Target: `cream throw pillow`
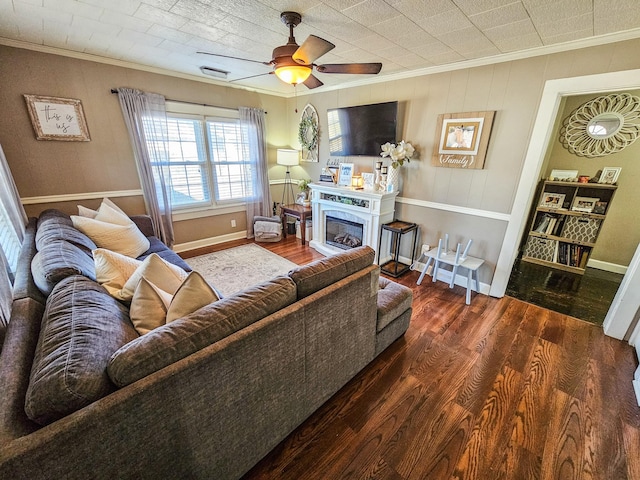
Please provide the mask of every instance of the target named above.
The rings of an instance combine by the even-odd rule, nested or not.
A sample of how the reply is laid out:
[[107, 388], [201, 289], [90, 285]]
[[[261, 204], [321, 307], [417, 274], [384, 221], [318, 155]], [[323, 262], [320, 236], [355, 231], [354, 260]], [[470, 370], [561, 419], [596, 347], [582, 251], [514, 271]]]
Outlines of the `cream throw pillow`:
[[173, 296], [152, 283], [146, 277], [142, 278], [138, 284], [131, 303], [130, 314], [131, 321], [138, 332], [142, 335], [160, 326], [188, 315], [205, 306], [220, 299], [216, 293], [198, 272], [191, 272], [175, 292]]
[[119, 291], [123, 288], [125, 283], [142, 263], [142, 261], [102, 248], [99, 248], [92, 251], [96, 272], [96, 281], [100, 284], [114, 297], [119, 298]]
[[133, 258], [137, 257], [149, 249], [150, 245], [149, 241], [130, 218], [125, 215], [121, 210], [115, 209], [106, 203], [103, 202], [95, 218], [84, 217], [80, 216], [71, 216], [74, 227], [81, 231], [91, 238], [98, 247], [105, 248]]
[[188, 273], [181, 268], [166, 261], [154, 252], [147, 257], [126, 282], [123, 287], [118, 293], [118, 298], [125, 301], [131, 301], [139, 282], [144, 276], [150, 282], [163, 291], [173, 294], [187, 277]]
[[92, 251], [96, 270], [96, 279], [111, 295], [120, 300], [131, 300], [138, 283], [144, 275], [150, 281], [173, 294], [188, 275], [182, 268], [166, 261], [156, 254], [152, 254], [143, 261], [136, 260], [121, 254], [104, 249], [97, 249]]
[[[79, 216], [91, 218], [95, 218], [99, 214], [99, 210], [95, 210], [85, 207], [79, 204], [78, 207]], [[102, 202], [101, 207], [103, 203], [106, 204], [115, 210], [120, 211], [123, 215], [127, 215], [115, 204], [109, 198], [105, 197]]]

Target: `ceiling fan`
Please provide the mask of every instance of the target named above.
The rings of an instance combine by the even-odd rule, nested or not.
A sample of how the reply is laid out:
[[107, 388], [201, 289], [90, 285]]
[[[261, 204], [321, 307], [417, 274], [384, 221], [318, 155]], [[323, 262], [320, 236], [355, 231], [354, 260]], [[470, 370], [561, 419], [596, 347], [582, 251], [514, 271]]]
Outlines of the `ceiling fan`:
[[236, 81], [274, 73], [283, 81], [294, 85], [302, 83], [309, 89], [320, 87], [324, 84], [312, 74], [313, 69], [321, 73], [366, 74], [378, 74], [382, 67], [382, 63], [364, 63], [330, 64], [315, 65], [314, 61], [334, 48], [335, 44], [311, 34], [300, 47], [294, 38], [293, 29], [301, 22], [302, 18], [300, 14], [295, 12], [283, 12], [280, 16], [282, 22], [289, 27], [289, 38], [287, 44], [274, 48], [270, 62], [265, 62], [206, 52], [197, 52], [203, 54], [259, 63], [273, 67], [273, 71], [267, 73], [233, 80]]

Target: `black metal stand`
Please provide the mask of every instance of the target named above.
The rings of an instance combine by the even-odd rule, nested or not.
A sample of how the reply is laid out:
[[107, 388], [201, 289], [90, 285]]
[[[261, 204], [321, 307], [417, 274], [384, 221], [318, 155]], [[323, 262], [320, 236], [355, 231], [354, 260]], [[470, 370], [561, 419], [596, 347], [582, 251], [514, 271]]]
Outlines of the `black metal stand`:
[[[378, 264], [380, 259], [380, 247], [382, 244], [382, 236], [384, 231], [390, 231], [392, 236], [391, 247], [391, 260], [380, 266], [381, 271], [386, 274], [395, 278], [400, 276], [410, 269], [410, 267], [414, 260], [417, 237], [417, 224], [403, 221], [397, 219], [392, 222], [382, 225], [379, 237], [378, 260]], [[411, 253], [411, 261], [408, 265], [399, 261], [399, 257], [401, 240], [403, 235], [413, 231], [413, 241]]]

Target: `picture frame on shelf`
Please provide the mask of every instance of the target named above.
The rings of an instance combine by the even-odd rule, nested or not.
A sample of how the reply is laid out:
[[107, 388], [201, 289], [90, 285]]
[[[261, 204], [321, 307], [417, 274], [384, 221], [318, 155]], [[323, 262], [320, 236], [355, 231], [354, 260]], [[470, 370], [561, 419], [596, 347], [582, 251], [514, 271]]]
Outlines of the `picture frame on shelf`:
[[47, 96], [24, 94], [30, 118], [37, 140], [80, 141], [90, 141], [89, 132], [84, 114], [81, 100]]
[[366, 190], [374, 190], [375, 186], [375, 174], [373, 173], [368, 172], [364, 172], [361, 174], [363, 181], [363, 189]]
[[559, 209], [563, 208], [563, 204], [566, 194], [553, 193], [549, 192], [543, 192], [542, 200], [539, 206], [544, 208]]
[[354, 171], [354, 163], [342, 163], [339, 165], [338, 186], [343, 186], [350, 187]]
[[601, 201], [597, 201], [594, 206], [593, 211], [590, 213], [605, 215], [608, 203], [608, 202]]
[[594, 209], [595, 205], [599, 200], [599, 198], [585, 197], [576, 196], [573, 201], [571, 208], [572, 211], [587, 213], [592, 213]]
[[573, 182], [578, 180], [578, 170], [567, 170], [553, 169], [549, 176], [549, 181], [569, 181]]
[[609, 184], [614, 185], [617, 181], [621, 171], [621, 167], [604, 167], [597, 183], [604, 184]]

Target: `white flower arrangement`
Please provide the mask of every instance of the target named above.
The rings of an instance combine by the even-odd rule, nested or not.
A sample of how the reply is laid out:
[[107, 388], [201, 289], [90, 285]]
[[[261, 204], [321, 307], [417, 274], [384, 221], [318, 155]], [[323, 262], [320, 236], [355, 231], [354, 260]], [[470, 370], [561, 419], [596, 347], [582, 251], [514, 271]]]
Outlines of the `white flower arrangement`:
[[402, 140], [396, 145], [388, 142], [385, 144], [381, 145], [381, 150], [380, 157], [389, 157], [392, 161], [391, 166], [394, 168], [404, 165], [405, 160], [408, 164], [415, 151], [414, 147], [409, 143]]

